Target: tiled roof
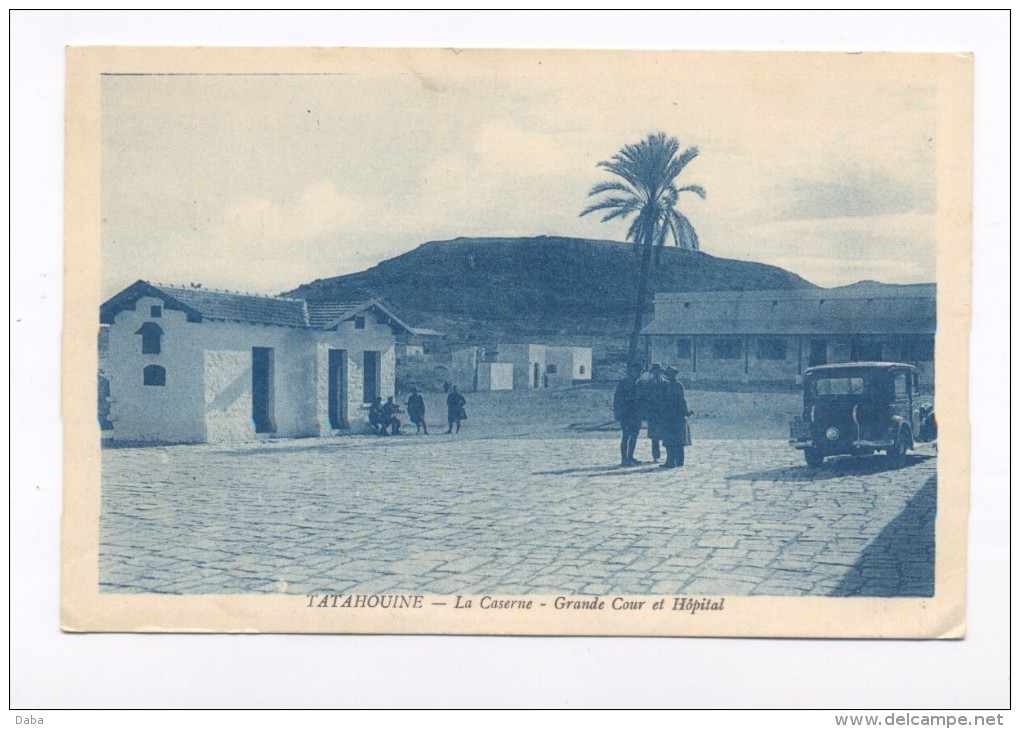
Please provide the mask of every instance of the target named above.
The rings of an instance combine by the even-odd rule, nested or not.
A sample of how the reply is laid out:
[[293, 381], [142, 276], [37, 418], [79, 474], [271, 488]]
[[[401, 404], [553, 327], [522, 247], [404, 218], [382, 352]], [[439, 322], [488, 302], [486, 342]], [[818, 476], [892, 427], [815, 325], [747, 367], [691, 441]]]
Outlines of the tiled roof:
[[305, 327], [309, 326], [306, 302], [302, 299], [290, 299], [208, 289], [176, 287], [157, 285], [155, 288], [189, 308], [201, 313], [203, 318], [227, 320], [261, 324], [296, 327]]
[[162, 299], [166, 309], [183, 311], [191, 322], [199, 322], [205, 319], [211, 319], [280, 326], [321, 329], [330, 328], [360, 312], [371, 310], [384, 322], [403, 334], [414, 331], [378, 301], [316, 303], [294, 298], [276, 297], [192, 287], [168, 286], [139, 280], [104, 303], [100, 308], [100, 322], [111, 325], [118, 312], [133, 308], [139, 299], [149, 297]]
[[440, 337], [444, 336], [443, 333], [431, 328], [412, 328], [412, 334], [417, 336], [430, 337]]
[[656, 297], [654, 318], [641, 332], [646, 335], [839, 334], [934, 334], [936, 323], [935, 285], [912, 285], [897, 287], [852, 287], [787, 291], [711, 292], [660, 295]]
[[308, 302], [307, 306], [309, 318], [309, 322], [312, 327], [319, 328], [341, 319], [345, 318], [364, 306], [366, 302]]
[[372, 311], [386, 324], [392, 327], [394, 331], [405, 334], [413, 332], [412, 328], [402, 321], [385, 306], [374, 299], [365, 302], [358, 303], [352, 302], [308, 303], [311, 326], [318, 328], [333, 328], [339, 323], [365, 311]]

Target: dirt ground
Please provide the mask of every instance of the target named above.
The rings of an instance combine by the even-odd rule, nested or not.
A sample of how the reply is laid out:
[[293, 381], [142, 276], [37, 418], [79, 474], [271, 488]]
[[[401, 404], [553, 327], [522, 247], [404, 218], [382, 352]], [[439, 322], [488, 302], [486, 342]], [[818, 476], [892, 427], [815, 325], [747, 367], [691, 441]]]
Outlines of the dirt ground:
[[[613, 387], [600, 383], [559, 389], [466, 393], [468, 419], [462, 424], [461, 437], [486, 438], [514, 436], [527, 437], [590, 437], [593, 433], [618, 431], [612, 412]], [[687, 391], [688, 406], [694, 413], [691, 419], [693, 437], [709, 439], [787, 439], [789, 420], [801, 411], [801, 394], [785, 392], [723, 392], [691, 389]], [[431, 433], [445, 432], [447, 425], [444, 393], [423, 393], [426, 404], [426, 417]], [[400, 398], [403, 408], [407, 398], [405, 393]]]

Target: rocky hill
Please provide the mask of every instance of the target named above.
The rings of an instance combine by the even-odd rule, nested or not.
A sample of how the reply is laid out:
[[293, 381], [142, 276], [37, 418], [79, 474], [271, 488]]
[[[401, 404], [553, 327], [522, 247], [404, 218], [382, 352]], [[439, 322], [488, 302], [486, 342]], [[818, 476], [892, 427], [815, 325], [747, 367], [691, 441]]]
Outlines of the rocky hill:
[[[619, 336], [627, 332], [631, 324], [640, 259], [633, 245], [611, 241], [540, 236], [529, 238], [467, 238], [429, 242], [360, 273], [313, 281], [287, 293], [314, 301], [347, 301], [372, 297], [386, 302], [410, 324], [442, 330], [455, 340], [474, 340], [481, 331], [484, 339], [538, 337], [568, 340], [580, 336]], [[810, 282], [782, 268], [758, 263], [719, 258], [700, 252], [664, 247], [658, 265], [653, 267], [652, 290], [662, 292], [785, 289], [815, 287]]]

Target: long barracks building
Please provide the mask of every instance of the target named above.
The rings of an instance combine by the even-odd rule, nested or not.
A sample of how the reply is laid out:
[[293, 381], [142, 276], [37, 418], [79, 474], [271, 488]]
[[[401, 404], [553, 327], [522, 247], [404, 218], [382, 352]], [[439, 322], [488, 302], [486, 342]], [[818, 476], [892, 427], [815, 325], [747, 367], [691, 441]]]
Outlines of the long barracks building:
[[892, 285], [863, 283], [834, 289], [677, 293], [657, 294], [653, 319], [642, 331], [648, 360], [677, 367], [683, 380], [710, 382], [746, 382], [799, 383], [804, 369], [814, 365], [855, 361], [893, 361], [913, 364], [920, 368], [923, 382], [933, 386], [936, 321], [936, 288], [934, 284]]

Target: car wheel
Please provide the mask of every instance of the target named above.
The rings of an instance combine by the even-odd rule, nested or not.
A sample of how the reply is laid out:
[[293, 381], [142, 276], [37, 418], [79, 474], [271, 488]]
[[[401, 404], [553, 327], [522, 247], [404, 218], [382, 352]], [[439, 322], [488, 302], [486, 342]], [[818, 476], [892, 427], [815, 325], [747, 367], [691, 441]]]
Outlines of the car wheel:
[[908, 442], [905, 435], [901, 429], [897, 435], [897, 438], [894, 446], [886, 450], [886, 460], [891, 467], [899, 467], [903, 465], [906, 459], [906, 453], [908, 449]]
[[807, 448], [803, 451], [807, 465], [812, 468], [818, 468], [822, 466], [824, 462], [824, 456], [820, 450], [816, 448]]

